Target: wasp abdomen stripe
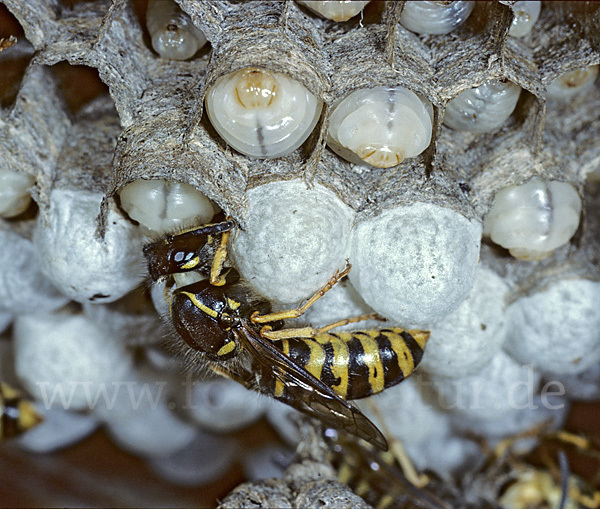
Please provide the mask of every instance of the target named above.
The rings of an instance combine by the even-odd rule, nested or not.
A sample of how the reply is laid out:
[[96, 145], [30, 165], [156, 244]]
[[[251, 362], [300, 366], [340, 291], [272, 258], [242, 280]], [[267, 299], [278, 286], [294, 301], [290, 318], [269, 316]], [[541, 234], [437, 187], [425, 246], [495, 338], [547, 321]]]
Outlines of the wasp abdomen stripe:
[[334, 390], [340, 396], [347, 399], [359, 399], [379, 392], [402, 381], [412, 373], [421, 360], [429, 333], [421, 331], [406, 331], [400, 328], [317, 334], [314, 339], [299, 338], [282, 341], [284, 353], [301, 366]]

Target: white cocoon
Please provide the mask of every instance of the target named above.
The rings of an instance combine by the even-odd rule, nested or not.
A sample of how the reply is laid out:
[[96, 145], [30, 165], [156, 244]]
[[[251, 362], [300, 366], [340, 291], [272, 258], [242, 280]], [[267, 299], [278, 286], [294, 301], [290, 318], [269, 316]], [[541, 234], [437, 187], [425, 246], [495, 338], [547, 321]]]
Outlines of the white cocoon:
[[131, 414], [125, 420], [107, 422], [106, 429], [113, 440], [125, 451], [144, 457], [162, 457], [170, 455], [187, 447], [195, 438], [197, 431], [193, 426], [182, 421], [173, 414], [161, 400], [157, 404]]
[[544, 423], [550, 428], [555, 429], [561, 427], [565, 420], [570, 406], [564, 398], [546, 395], [547, 396], [534, 396], [525, 404], [518, 408], [512, 408], [502, 415], [488, 418], [482, 415], [478, 417], [474, 416], [468, 416], [458, 413], [454, 414], [452, 418], [453, 427], [456, 431], [473, 433], [486, 437], [491, 440], [500, 440], [508, 436], [518, 435]]
[[198, 486], [208, 484], [221, 478], [237, 458], [237, 449], [236, 442], [227, 437], [221, 437], [197, 431], [195, 438], [184, 448], [165, 456], [150, 458], [149, 465], [154, 472], [170, 483], [181, 486]]
[[93, 405], [96, 397], [112, 380], [121, 378], [130, 368], [130, 356], [119, 341], [98, 327], [84, 316], [63, 313], [29, 316], [19, 316], [15, 319], [14, 326], [15, 363], [18, 376], [28, 391], [39, 401], [48, 407], [76, 410], [86, 409]]
[[12, 322], [14, 316], [10, 313], [5, 311], [0, 311], [0, 334], [4, 333], [8, 328]]
[[458, 418], [490, 420], [498, 419], [509, 412], [523, 408], [527, 408], [531, 404], [541, 376], [530, 366], [523, 366], [517, 363], [501, 349], [485, 369], [475, 374], [457, 378], [431, 376], [432, 387], [437, 393], [437, 404], [452, 413]]
[[508, 292], [508, 287], [502, 278], [491, 270], [480, 265], [474, 287], [465, 301], [442, 321], [432, 327], [430, 336], [421, 365], [424, 370], [440, 376], [459, 377], [476, 373], [489, 363], [501, 348], [506, 335], [505, 320], [505, 299]]
[[55, 189], [51, 193], [47, 224], [39, 217], [34, 233], [35, 257], [42, 271], [56, 286], [62, 293], [79, 302], [105, 303], [115, 301], [140, 284], [144, 279], [144, 263], [142, 253], [143, 239], [137, 228], [114, 210], [109, 209], [106, 224], [106, 233], [104, 239], [100, 238], [97, 220], [103, 195], [79, 190]]
[[481, 458], [481, 451], [475, 442], [468, 439], [450, 435], [444, 435], [440, 436], [435, 436], [425, 441], [417, 443], [408, 443], [404, 444], [407, 453], [413, 462], [418, 471], [422, 471], [426, 469], [430, 469], [443, 475], [451, 474], [461, 470], [466, 467], [472, 465]]
[[600, 283], [581, 279], [557, 281], [546, 290], [519, 299], [507, 308], [507, 323], [508, 333], [505, 348], [507, 352], [520, 362], [533, 364], [537, 370], [559, 374], [571, 374], [583, 372], [600, 361]]
[[319, 185], [309, 189], [299, 180], [268, 183], [248, 191], [249, 215], [245, 231], [239, 231], [231, 244], [233, 257], [241, 273], [265, 297], [283, 302], [296, 304], [316, 291], [330, 279], [336, 270], [344, 268], [349, 252], [349, 237], [355, 212], [346, 205], [332, 192]]
[[32, 243], [16, 234], [8, 231], [0, 231], [0, 310], [13, 314], [41, 313], [52, 311], [66, 304], [69, 299], [60, 293], [55, 287], [42, 273], [34, 256], [34, 247]]
[[244, 472], [249, 481], [254, 481], [272, 478], [282, 478], [286, 468], [291, 462], [294, 455], [290, 449], [277, 445], [265, 445], [247, 455], [243, 461]]
[[[448, 415], [435, 405], [435, 395], [431, 393], [431, 386], [419, 373], [395, 386], [388, 388], [379, 394], [364, 400], [355, 401], [362, 411], [385, 433], [386, 428], [397, 439], [405, 443], [423, 443], [437, 436], [445, 436], [449, 431], [450, 427]], [[380, 422], [379, 415], [383, 418], [384, 423]], [[377, 413], [373, 411], [373, 406], [377, 408]]]
[[266, 397], [260, 395], [231, 380], [213, 380], [215, 381], [198, 382], [186, 387], [186, 407], [192, 418], [206, 430], [221, 433], [228, 433], [247, 426], [261, 417], [265, 411], [266, 403]]
[[600, 364], [596, 363], [582, 373], [557, 375], [549, 373], [544, 375], [544, 381], [552, 386], [557, 390], [562, 389], [568, 398], [573, 400], [594, 401], [600, 400]]
[[115, 442], [123, 449], [133, 454], [148, 457], [160, 457], [169, 455], [184, 448], [196, 437], [197, 431], [195, 427], [182, 421], [171, 412], [166, 401], [168, 380], [150, 379], [132, 368], [107, 385], [106, 392], [99, 397], [93, 408], [94, 414], [106, 424], [106, 429]]
[[161, 405], [165, 406], [168, 389], [168, 382], [159, 378], [151, 379], [144, 376], [136, 370], [131, 369], [122, 373], [120, 377], [113, 379], [99, 395], [91, 408], [94, 414], [103, 422], [115, 424], [122, 424], [132, 419], [134, 414], [145, 415]]
[[475, 282], [482, 227], [478, 221], [468, 219], [452, 210], [427, 203], [418, 202], [412, 205], [399, 207], [387, 210], [378, 216], [358, 224], [354, 231], [350, 261], [353, 268], [348, 277], [367, 304], [384, 316], [406, 327], [426, 328], [442, 319], [457, 308], [470, 292]]
[[160, 343], [164, 340], [167, 330], [161, 323], [159, 317], [154, 313], [135, 312], [133, 309], [127, 310], [111, 304], [105, 305], [98, 305], [90, 303], [83, 303], [83, 312], [88, 318], [99, 326], [107, 330], [107, 332], [118, 338], [129, 346], [136, 345], [147, 345]]

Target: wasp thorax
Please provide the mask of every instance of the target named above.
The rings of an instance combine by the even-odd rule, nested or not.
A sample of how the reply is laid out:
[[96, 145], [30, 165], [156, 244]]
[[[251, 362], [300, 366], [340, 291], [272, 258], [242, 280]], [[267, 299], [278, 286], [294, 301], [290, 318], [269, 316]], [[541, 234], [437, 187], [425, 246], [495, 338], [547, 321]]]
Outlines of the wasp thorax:
[[178, 60], [186, 60], [192, 57], [207, 41], [202, 31], [195, 27], [188, 15], [181, 10], [176, 3], [171, 0], [150, 0], [148, 4], [147, 17], [147, 27], [151, 36], [153, 49], [163, 58]]
[[371, 89], [360, 89], [351, 93], [332, 109], [327, 143], [332, 150], [345, 159], [356, 164], [366, 164], [379, 168], [389, 168], [401, 163], [405, 158], [417, 156], [429, 145], [432, 134], [432, 118], [433, 110], [430, 102], [421, 98], [411, 91], [402, 87], [379, 87]]
[[547, 181], [537, 178], [519, 186], [509, 186], [496, 193], [494, 204], [484, 219], [484, 234], [490, 237], [492, 241], [507, 249], [516, 258], [530, 261], [543, 259], [550, 255], [552, 251], [568, 242], [578, 228], [582, 204], [578, 193], [570, 184], [554, 181]]
[[343, 0], [341, 1], [298, 1], [298, 2], [324, 18], [330, 19], [337, 22], [346, 21], [360, 13], [369, 2], [370, 1], [359, 1]]
[[215, 129], [224, 140], [235, 149], [245, 155], [260, 158], [273, 158], [288, 155], [296, 149], [307, 139], [317, 122], [322, 108], [322, 101], [306, 89], [301, 83], [281, 73], [275, 73], [262, 69], [251, 68], [238, 71], [219, 78], [206, 94], [206, 109], [211, 122]]
[[527, 0], [529, 1], [517, 1], [512, 7], [515, 16], [511, 25], [509, 32], [510, 36], [519, 38], [523, 37], [529, 33], [539, 17], [541, 6], [541, 1]]
[[549, 99], [562, 100], [568, 99], [592, 87], [595, 80], [599, 72], [599, 65], [593, 65], [591, 66], [575, 70], [563, 74], [550, 83], [547, 89], [547, 96]]
[[214, 215], [216, 208], [209, 199], [190, 185], [158, 179], [148, 180], [139, 179], [123, 187], [119, 192], [122, 208], [126, 211], [130, 218], [138, 222], [145, 228], [155, 231], [172, 231], [188, 223], [202, 224], [208, 222]]
[[233, 319], [229, 311], [226, 297], [222, 293], [221, 288], [211, 287], [208, 281], [204, 280], [182, 287], [175, 291], [170, 306], [170, 314], [173, 325], [180, 336], [190, 347], [205, 354], [211, 358], [223, 360], [231, 356], [235, 350], [235, 343], [231, 338], [229, 328]]
[[0, 169], [0, 217], [9, 218], [19, 215], [27, 209], [31, 201], [31, 197], [28, 191], [33, 184], [35, 180], [32, 176], [20, 173], [7, 169]]
[[489, 80], [478, 87], [463, 91], [447, 104], [444, 119], [444, 124], [452, 129], [477, 133], [490, 132], [500, 127], [514, 111], [520, 95], [521, 87], [507, 80]]
[[400, 20], [400, 24], [407, 29], [413, 32], [421, 34], [447, 34], [465, 22], [469, 16], [475, 3], [471, 1], [459, 0], [461, 1], [407, 1], [404, 6]]

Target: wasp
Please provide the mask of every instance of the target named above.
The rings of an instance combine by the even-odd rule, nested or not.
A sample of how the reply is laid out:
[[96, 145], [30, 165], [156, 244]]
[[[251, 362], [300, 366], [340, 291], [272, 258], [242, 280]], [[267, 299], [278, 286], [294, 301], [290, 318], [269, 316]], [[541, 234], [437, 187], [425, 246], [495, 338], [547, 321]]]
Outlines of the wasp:
[[[228, 237], [233, 227], [230, 223], [217, 223], [166, 238], [144, 248], [150, 274], [163, 276], [170, 271], [188, 270], [187, 260], [194, 260], [194, 265], [207, 275], [209, 265], [199, 254], [199, 244], [205, 245], [215, 232], [221, 235], [210, 269], [210, 278], [175, 289], [170, 296], [170, 321], [176, 332], [191, 349], [200, 353], [201, 359], [213, 372], [237, 381], [248, 388], [275, 398], [306, 414], [371, 442], [385, 450], [388, 444], [379, 429], [356, 407], [347, 401], [367, 397], [399, 383], [412, 373], [421, 360], [429, 332], [395, 327], [334, 333], [329, 331], [339, 326], [379, 317], [375, 313], [343, 320], [323, 327], [284, 328], [284, 320], [300, 316], [350, 271], [350, 265], [335, 274], [324, 286], [302, 305], [294, 309], [273, 312], [270, 301], [253, 290], [234, 268], [224, 269]], [[161, 253], [169, 253], [174, 262], [162, 260]]]
[[329, 458], [331, 463], [338, 473], [338, 480], [349, 487], [375, 509], [408, 508], [435, 509], [449, 509], [453, 506], [442, 500], [434, 491], [439, 490], [438, 480], [431, 471], [428, 475], [427, 483], [415, 483], [413, 479], [406, 475], [406, 468], [400, 464], [396, 455], [390, 451], [384, 452], [378, 450], [370, 444], [353, 440], [351, 436], [330, 428], [324, 430], [323, 437], [330, 449]]
[[32, 428], [42, 422], [42, 418], [35, 409], [31, 402], [27, 400], [21, 392], [5, 383], [0, 381], [0, 440], [11, 438], [20, 434]]

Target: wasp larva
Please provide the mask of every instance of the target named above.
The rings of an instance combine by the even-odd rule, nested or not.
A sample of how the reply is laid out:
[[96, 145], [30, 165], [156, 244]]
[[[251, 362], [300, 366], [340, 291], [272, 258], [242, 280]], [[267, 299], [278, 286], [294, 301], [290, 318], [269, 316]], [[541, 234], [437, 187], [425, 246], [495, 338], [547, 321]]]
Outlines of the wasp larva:
[[243, 154], [258, 158], [274, 158], [288, 155], [296, 149], [307, 139], [317, 122], [322, 108], [322, 101], [306, 89], [302, 84], [286, 75], [269, 71], [265, 69], [248, 68], [220, 77], [209, 90], [206, 96], [206, 107], [211, 123], [222, 138], [235, 149]]
[[351, 93], [334, 107], [331, 114], [327, 143], [331, 149], [348, 161], [362, 165], [366, 164], [379, 168], [389, 168], [397, 165], [407, 158], [417, 156], [429, 145], [432, 134], [432, 121], [433, 109], [431, 103], [406, 88], [400, 87], [378, 87], [370, 89], [360, 89]]
[[42, 418], [36, 410], [32, 403], [27, 400], [21, 392], [5, 383], [0, 381], [0, 440], [11, 438], [28, 430], [42, 422]]
[[547, 92], [547, 98], [555, 100], [566, 100], [587, 90], [592, 87], [595, 80], [599, 72], [599, 65], [593, 65], [562, 74], [548, 85]]
[[492, 207], [484, 219], [484, 234], [490, 237], [492, 241], [507, 249], [514, 257], [524, 260], [539, 260], [547, 257], [557, 248], [567, 243], [578, 228], [582, 204], [578, 192], [569, 184], [556, 181], [547, 181], [536, 178], [522, 185], [506, 187], [497, 193]]
[[471, 13], [475, 2], [471, 1], [460, 0], [458, 1], [407, 1], [405, 4], [401, 14], [400, 23], [403, 27], [413, 32], [421, 34], [447, 34], [465, 22]]
[[353, 1], [349, 0], [335, 1], [305, 1], [299, 0], [298, 2], [324, 18], [330, 19], [337, 22], [346, 21], [360, 13], [369, 2], [369, 0], [365, 1]]
[[517, 1], [512, 7], [515, 16], [511, 25], [508, 35], [519, 38], [523, 37], [529, 33], [539, 17], [541, 6], [541, 1], [528, 0], [530, 1]]
[[139, 179], [123, 187], [119, 193], [122, 207], [126, 211], [130, 218], [138, 222], [147, 229], [155, 231], [171, 231], [181, 227], [192, 220], [196, 223], [206, 223], [212, 218], [216, 211], [216, 206], [204, 195], [188, 184], [155, 179], [149, 180]]
[[463, 91], [447, 104], [444, 119], [444, 124], [452, 129], [479, 133], [490, 132], [500, 127], [514, 111], [522, 88], [508, 80], [490, 80], [477, 87]]
[[147, 27], [151, 37], [153, 49], [163, 58], [178, 60], [186, 60], [192, 57], [207, 41], [202, 31], [194, 26], [189, 16], [181, 10], [173, 0], [149, 0], [146, 19]]
[[17, 216], [27, 209], [31, 201], [31, 197], [28, 192], [29, 188], [32, 186], [35, 180], [32, 176], [20, 173], [5, 168], [0, 170], [0, 217], [8, 218]]

